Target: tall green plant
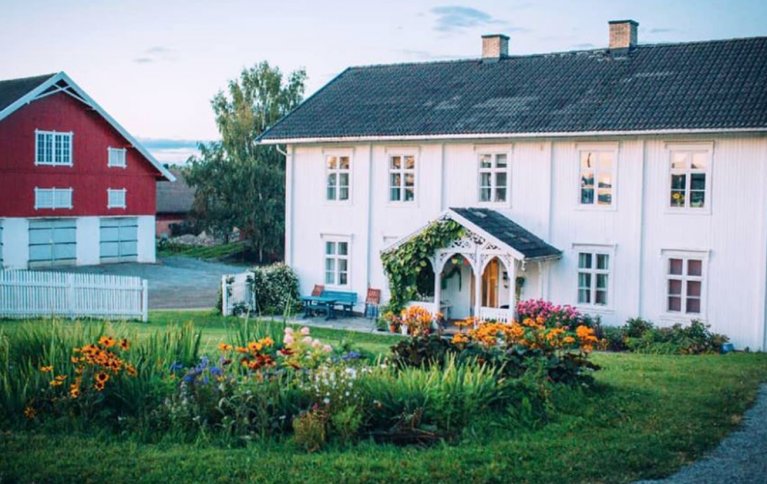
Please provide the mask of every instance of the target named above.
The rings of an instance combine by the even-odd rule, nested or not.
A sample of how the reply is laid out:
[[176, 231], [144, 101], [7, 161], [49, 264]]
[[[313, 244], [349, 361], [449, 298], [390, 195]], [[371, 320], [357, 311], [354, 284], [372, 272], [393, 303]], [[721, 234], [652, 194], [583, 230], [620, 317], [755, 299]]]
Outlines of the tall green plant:
[[382, 254], [381, 259], [389, 282], [390, 294], [389, 309], [396, 312], [400, 311], [406, 303], [415, 297], [417, 290], [418, 275], [429, 268], [429, 259], [439, 249], [446, 247], [451, 243], [464, 235], [464, 228], [452, 219], [434, 221], [410, 240], [393, 250]]

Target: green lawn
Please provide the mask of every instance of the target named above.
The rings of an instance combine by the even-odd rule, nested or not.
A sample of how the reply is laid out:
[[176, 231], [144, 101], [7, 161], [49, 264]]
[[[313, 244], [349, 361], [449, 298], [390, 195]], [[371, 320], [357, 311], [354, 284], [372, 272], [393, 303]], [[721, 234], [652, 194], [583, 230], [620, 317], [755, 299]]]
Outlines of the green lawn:
[[[548, 482], [628, 482], [636, 479], [663, 477], [705, 453], [738, 424], [742, 414], [754, 400], [759, 383], [767, 380], [767, 354], [741, 354], [697, 356], [660, 356], [604, 353], [593, 357], [604, 369], [597, 373], [598, 388], [591, 392], [568, 391], [555, 398], [558, 418], [539, 429], [514, 428], [486, 421], [468, 430], [460, 444], [425, 448], [385, 446], [364, 442], [349, 448], [332, 447], [317, 454], [306, 454], [287, 442], [254, 443], [244, 448], [224, 448], [202, 441], [191, 446], [172, 443], [144, 444], [126, 436], [67, 435], [13, 431], [0, 435], [0, 482], [12, 481], [134, 480], [157, 481], [260, 481], [341, 482], [355, 481]], [[191, 319], [201, 328], [207, 346], [226, 338], [226, 325], [238, 320], [207, 316], [202, 313], [154, 312], [148, 325], [135, 324], [143, 332]], [[372, 351], [385, 352], [394, 339], [381, 335], [337, 332], [313, 329], [313, 335], [337, 343], [345, 339]], [[10, 328], [14, 323], [0, 322], [0, 326]]]
[[234, 260], [241, 259], [247, 248], [243, 242], [238, 241], [230, 243], [211, 246], [195, 246], [169, 245], [162, 247], [158, 247], [157, 255], [162, 257], [179, 255], [201, 259], [211, 260], [230, 259]]

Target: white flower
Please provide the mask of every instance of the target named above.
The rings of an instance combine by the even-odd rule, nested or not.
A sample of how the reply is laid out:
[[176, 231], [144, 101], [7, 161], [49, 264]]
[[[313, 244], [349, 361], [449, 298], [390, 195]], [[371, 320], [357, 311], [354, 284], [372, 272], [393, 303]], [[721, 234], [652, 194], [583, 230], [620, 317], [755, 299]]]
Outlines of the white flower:
[[330, 403], [330, 399], [328, 398], [324, 398], [323, 401], [325, 404], [329, 404]]
[[305, 336], [301, 341], [306, 344], [312, 344], [313, 341], [311, 337], [307, 336]]
[[310, 328], [306, 326], [303, 326], [300, 331], [302, 335], [306, 335], [305, 336], [310, 334]]
[[293, 333], [293, 328], [289, 327], [286, 327], [285, 330], [285, 334], [288, 335], [288, 334], [292, 335]]
[[318, 340], [316, 339], [311, 342], [313, 348], [316, 349], [320, 348], [322, 345], [322, 343]]
[[328, 344], [325, 344], [323, 347], [323, 351], [327, 353], [331, 352], [332, 351], [332, 347]]

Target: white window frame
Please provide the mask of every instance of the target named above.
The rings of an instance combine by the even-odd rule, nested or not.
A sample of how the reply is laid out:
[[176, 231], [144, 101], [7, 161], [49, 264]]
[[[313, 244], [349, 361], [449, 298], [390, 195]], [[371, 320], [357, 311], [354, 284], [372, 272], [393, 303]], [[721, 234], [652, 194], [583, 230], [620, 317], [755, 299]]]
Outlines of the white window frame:
[[[480, 147], [474, 148], [477, 153], [477, 202], [484, 206], [508, 206], [511, 202], [511, 175], [512, 177], [511, 168], [512, 160], [511, 151], [507, 149], [487, 149]], [[495, 199], [499, 187], [496, 183], [496, 174], [505, 172], [506, 178], [505, 192], [506, 194], [505, 200], [500, 201]], [[482, 200], [482, 192], [483, 188], [488, 188], [482, 186], [482, 174], [490, 173], [490, 200]], [[497, 168], [497, 158], [500, 154], [506, 157], [506, 168]], [[491, 167], [487, 168], [482, 168], [482, 159], [486, 156], [491, 156]]]
[[[334, 151], [330, 152], [324, 152], [325, 169], [324, 198], [325, 202], [335, 205], [340, 204], [350, 204], [352, 199], [352, 176], [353, 160], [350, 152], [344, 151], [345, 152]], [[348, 177], [347, 194], [347, 199], [340, 199], [340, 175], [345, 173]], [[335, 185], [335, 198], [328, 198], [329, 179], [331, 175], [335, 175], [336, 184]], [[348, 158], [348, 169], [344, 169], [340, 168], [340, 158]], [[329, 167], [331, 157], [336, 159], [336, 168], [333, 169]]]
[[[325, 286], [329, 288], [346, 289], [351, 288], [351, 263], [352, 241], [350, 236], [336, 235], [324, 235], [321, 237], [322, 243], [322, 280]], [[346, 260], [346, 283], [341, 285], [340, 281], [339, 260]], [[327, 261], [330, 257], [334, 260], [333, 278], [333, 282], [327, 282]], [[347, 253], [344, 255], [338, 255], [338, 243], [345, 243], [347, 248]], [[336, 248], [334, 254], [327, 254], [327, 243], [334, 243]]]
[[[666, 148], [668, 152], [667, 161], [665, 200], [664, 205], [668, 214], [696, 214], [707, 215], [711, 213], [712, 200], [713, 142], [704, 143], [667, 143]], [[692, 174], [705, 174], [704, 203], [703, 207], [696, 207], [690, 206], [691, 182]], [[678, 153], [686, 153], [688, 157], [688, 164], [691, 163], [691, 156], [695, 153], [704, 153], [706, 157], [706, 168], [702, 170], [692, 169], [691, 164], [682, 169], [673, 167], [674, 155]], [[684, 206], [676, 206], [672, 204], [672, 177], [676, 174], [685, 174]]]
[[[35, 129], [35, 166], [73, 166], [73, 132], [64, 132], [50, 131]], [[39, 159], [39, 147], [40, 135], [47, 136], [51, 136], [51, 161]], [[57, 139], [68, 139], [67, 161], [62, 161], [58, 159], [56, 147]]]
[[[59, 210], [64, 209], [71, 210], [73, 207], [73, 190], [71, 187], [67, 188], [58, 188], [54, 187], [48, 188], [43, 188], [35, 187], [34, 190], [34, 210]], [[49, 194], [51, 203], [48, 205], [41, 205], [39, 198], [42, 194]], [[68, 200], [68, 204], [58, 204], [57, 199], [61, 196], [66, 194]]]
[[[388, 204], [395, 205], [413, 205], [417, 204], [418, 198], [418, 182], [419, 158], [418, 153], [412, 150], [403, 150], [391, 151], [387, 150], [386, 157], [387, 170], [386, 185], [387, 192], [386, 197]], [[405, 177], [408, 173], [413, 175], [413, 200], [405, 200]], [[414, 165], [412, 169], [405, 168], [404, 159], [407, 157], [412, 157], [414, 161]], [[392, 186], [392, 175], [400, 174], [400, 183], [398, 187]], [[401, 164], [399, 169], [393, 168], [391, 164], [394, 157], [400, 157]], [[391, 196], [393, 188], [399, 188], [400, 192], [400, 198], [394, 201]]]
[[[617, 209], [617, 198], [619, 153], [618, 144], [599, 144], [595, 145], [583, 144], [578, 144], [577, 147], [577, 207], [581, 209], [590, 210], [598, 210], [613, 211]], [[611, 200], [610, 204], [598, 204], [599, 189], [598, 187], [599, 171], [598, 164], [594, 166], [594, 195], [592, 203], [584, 203], [582, 197], [582, 174], [581, 159], [585, 153], [593, 153], [600, 157], [602, 153], [608, 153], [612, 155], [611, 180]]]
[[[662, 293], [662, 311], [663, 319], [682, 321], [700, 320], [705, 321], [707, 314], [707, 294], [709, 275], [709, 252], [704, 250], [662, 250], [662, 284], [660, 285]], [[687, 285], [689, 281], [701, 281], [700, 300], [700, 313], [687, 313]], [[669, 280], [680, 280], [682, 285], [680, 294], [681, 302], [680, 311], [672, 311], [668, 309], [669, 285]], [[701, 276], [687, 276], [688, 261], [691, 259], [701, 261]], [[670, 275], [670, 259], [683, 259], [682, 275]]]
[[[614, 307], [614, 299], [615, 295], [614, 291], [615, 267], [615, 246], [603, 244], [573, 244], [573, 249], [576, 272], [575, 284], [576, 288], [575, 293], [575, 298], [576, 306], [594, 312], [612, 312]], [[590, 273], [591, 279], [589, 290], [590, 303], [580, 303], [580, 273]], [[607, 275], [606, 295], [607, 299], [607, 304], [596, 304], [597, 279], [597, 275]], [[592, 267], [588, 268], [580, 268], [580, 253], [591, 254], [592, 260]], [[603, 255], [607, 257], [608, 264], [606, 269], [597, 269], [597, 255]]]
[[108, 147], [107, 151], [108, 153], [108, 167], [127, 168], [127, 149], [121, 148]]
[[[127, 206], [127, 190], [124, 188], [117, 189], [107, 188], [107, 209], [120, 208], [125, 209]], [[122, 203], [115, 203], [113, 197], [115, 196], [122, 197]]]

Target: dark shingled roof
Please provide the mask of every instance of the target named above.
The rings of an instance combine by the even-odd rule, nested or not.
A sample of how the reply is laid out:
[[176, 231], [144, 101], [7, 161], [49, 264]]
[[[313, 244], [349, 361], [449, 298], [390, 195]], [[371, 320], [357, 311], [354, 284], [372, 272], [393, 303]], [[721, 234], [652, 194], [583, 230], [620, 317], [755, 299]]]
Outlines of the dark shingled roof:
[[158, 181], [156, 184], [157, 195], [156, 200], [156, 212], [159, 214], [186, 214], [191, 211], [195, 195], [195, 190], [188, 185], [185, 179], [183, 171], [176, 168], [170, 168], [169, 170], [176, 178], [176, 182], [162, 181]]
[[48, 74], [39, 76], [25, 78], [6, 80], [0, 81], [0, 111], [6, 108], [56, 74]]
[[551, 133], [581, 133], [611, 131], [633, 131], [767, 128], [767, 37], [639, 46], [628, 50], [601, 49], [503, 58], [494, 63], [476, 60], [355, 67], [349, 68], [264, 133], [260, 140], [341, 137]]
[[477, 226], [487, 233], [523, 254], [527, 258], [551, 257], [561, 255], [561, 251], [550, 245], [497, 211], [483, 208], [451, 208], [450, 210]]

